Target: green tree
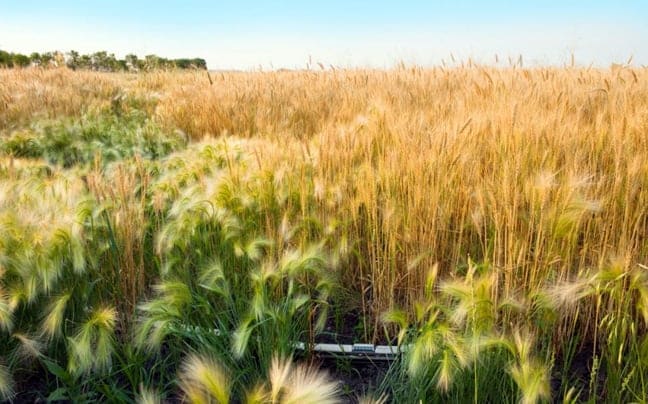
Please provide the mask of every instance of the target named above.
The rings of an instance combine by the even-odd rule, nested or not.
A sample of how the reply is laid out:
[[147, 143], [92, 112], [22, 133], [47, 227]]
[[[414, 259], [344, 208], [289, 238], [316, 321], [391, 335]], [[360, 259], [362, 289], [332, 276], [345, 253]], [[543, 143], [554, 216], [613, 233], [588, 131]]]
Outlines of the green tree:
[[12, 58], [10, 53], [6, 52], [7, 51], [0, 50], [0, 66], [5, 67], [13, 67]]
[[199, 69], [206, 70], [207, 68], [207, 64], [205, 60], [206, 59], [198, 58], [194, 58], [193, 60], [192, 58], [192, 63], [195, 67]]
[[32, 52], [29, 57], [32, 63], [37, 65], [41, 65], [42, 64], [41, 55], [37, 52]]
[[206, 61], [201, 58], [189, 58], [169, 59], [153, 54], [146, 55], [142, 60], [136, 54], [127, 54], [124, 59], [117, 59], [114, 54], [104, 51], [100, 51], [89, 54], [81, 54], [75, 50], [71, 50], [65, 54], [59, 51], [39, 53], [35, 51], [28, 56], [0, 50], [0, 67], [23, 67], [32, 64], [43, 66], [49, 66], [53, 64], [60, 66], [66, 65], [69, 69], [86, 69], [106, 71], [130, 71], [165, 69], [207, 69]]
[[79, 66], [80, 68], [84, 68], [86, 69], [91, 68], [91, 59], [90, 55], [81, 55], [79, 59]]
[[151, 54], [150, 55], [146, 55], [144, 61], [144, 65], [145, 69], [150, 70], [152, 70], [160, 67], [160, 59], [157, 55]]
[[23, 54], [15, 53], [16, 54], [12, 54], [13, 65], [15, 66], [24, 67], [29, 66], [31, 62], [29, 57]]
[[108, 55], [106, 51], [100, 51], [93, 53], [90, 57], [90, 67], [94, 70], [100, 70], [106, 65], [108, 57]]
[[70, 68], [74, 70], [78, 68], [79, 66], [79, 62], [80, 56], [78, 52], [74, 50], [70, 50], [67, 55], [66, 65]]
[[133, 54], [129, 54], [125, 56], [125, 63], [129, 71], [130, 70], [139, 70], [141, 67], [141, 63], [137, 55]]
[[41, 55], [41, 64], [44, 66], [48, 66], [50, 63], [54, 58], [54, 54], [51, 52], [46, 52]]

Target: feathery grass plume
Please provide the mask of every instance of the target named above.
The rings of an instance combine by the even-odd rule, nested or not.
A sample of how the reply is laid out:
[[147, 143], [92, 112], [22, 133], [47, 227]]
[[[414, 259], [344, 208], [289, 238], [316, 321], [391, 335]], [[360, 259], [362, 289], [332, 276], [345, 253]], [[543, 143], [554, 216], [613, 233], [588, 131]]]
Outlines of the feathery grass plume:
[[20, 343], [14, 352], [16, 357], [19, 361], [28, 361], [36, 359], [41, 357], [44, 347], [43, 343], [38, 340], [23, 333], [15, 333], [11, 336], [14, 338]]
[[368, 395], [364, 395], [358, 398], [358, 404], [387, 404], [389, 401], [389, 396], [385, 394], [383, 394], [377, 397], [376, 397]]
[[266, 390], [265, 385], [257, 385], [256, 387], [246, 392], [245, 401], [246, 404], [265, 404], [269, 402], [269, 394]]
[[398, 328], [398, 333], [397, 338], [398, 346], [402, 345], [407, 335], [409, 324], [407, 313], [403, 310], [397, 310], [396, 309], [385, 312], [382, 317], [382, 321], [388, 324], [395, 324]]
[[533, 335], [523, 330], [516, 329], [510, 338], [499, 338], [498, 341], [492, 339], [492, 343], [499, 344], [507, 349], [513, 357], [509, 363], [508, 371], [516, 384], [520, 395], [520, 402], [526, 404], [549, 400], [551, 398], [550, 377], [550, 368], [547, 364], [541, 363], [535, 355], [535, 348], [536, 342]]
[[533, 335], [527, 332], [521, 331], [523, 330], [516, 329], [513, 334], [512, 343], [512, 351], [518, 359], [522, 362], [529, 360], [531, 358], [534, 348], [535, 343], [535, 339]]
[[187, 284], [181, 281], [175, 280], [168, 280], [157, 284], [154, 288], [158, 299], [164, 303], [166, 310], [174, 315], [179, 317], [186, 306], [191, 302], [192, 298], [190, 290]]
[[588, 279], [583, 278], [567, 282], [562, 282], [553, 286], [549, 289], [548, 294], [557, 308], [572, 308], [580, 302], [584, 298], [591, 295], [592, 291], [590, 287]]
[[250, 307], [250, 316], [254, 317], [257, 321], [261, 321], [266, 316], [268, 309], [267, 305], [269, 297], [269, 293], [273, 286], [276, 286], [279, 281], [278, 273], [275, 271], [268, 270], [269, 267], [274, 267], [275, 264], [271, 263], [264, 263], [260, 269], [252, 270], [250, 274], [250, 278], [252, 285], [252, 299]]
[[292, 366], [292, 360], [283, 360], [275, 356], [272, 360], [270, 369], [269, 369], [270, 397], [272, 402], [278, 402], [281, 396], [280, 395], [282, 391], [288, 383], [289, 376], [291, 375]]
[[520, 403], [527, 404], [532, 404], [544, 401], [550, 400], [551, 396], [549, 370], [546, 366], [533, 361], [526, 360], [512, 366], [509, 370], [513, 379], [518, 387], [521, 394]]
[[436, 262], [428, 271], [425, 281], [425, 298], [429, 300], [434, 298], [434, 294], [437, 283], [437, 279], [439, 270], [439, 266]]
[[224, 298], [230, 298], [230, 286], [224, 273], [222, 263], [219, 258], [213, 258], [208, 264], [203, 266], [200, 271], [199, 278], [200, 286], [210, 291], [215, 293]]
[[171, 327], [177, 318], [164, 315], [159, 313], [151, 314], [150, 313], [140, 320], [135, 329], [134, 345], [138, 348], [150, 351], [155, 351], [159, 349], [167, 335], [170, 333]]
[[41, 328], [44, 335], [50, 339], [60, 335], [65, 317], [65, 312], [67, 304], [71, 297], [71, 293], [66, 293], [59, 296], [53, 297], [47, 309], [47, 314], [43, 320]]
[[13, 327], [13, 308], [15, 308], [15, 304], [11, 304], [11, 302], [3, 290], [0, 290], [0, 328], [7, 332], [11, 331]]
[[437, 382], [436, 384], [438, 389], [443, 392], [447, 392], [450, 388], [454, 380], [458, 367], [455, 359], [452, 352], [448, 349], [444, 349], [441, 354], [441, 358], [439, 360], [439, 366], [436, 378]]
[[253, 325], [254, 318], [249, 317], [244, 319], [232, 335], [232, 352], [236, 357], [241, 358], [246, 352], [248, 348], [248, 344], [254, 328], [254, 323]]
[[552, 299], [552, 295], [546, 289], [529, 293], [528, 296], [524, 297], [521, 310], [523, 310], [528, 318], [534, 325], [540, 329], [540, 333], [549, 333], [557, 323], [561, 316], [557, 302]]
[[291, 359], [281, 359], [274, 357], [270, 368], [268, 377], [270, 386], [269, 397], [271, 403], [292, 404], [331, 404], [340, 402], [339, 393], [337, 383], [333, 382], [328, 379], [327, 375], [314, 368], [301, 365], [294, 366]]
[[432, 376], [436, 382], [437, 389], [445, 393], [451, 388], [456, 376], [460, 371], [469, 367], [473, 360], [471, 351], [464, 338], [448, 326], [444, 324], [437, 324], [434, 328], [429, 329], [415, 339], [409, 350], [407, 361], [409, 374], [415, 378], [423, 377], [433, 371]]
[[580, 402], [579, 398], [581, 393], [581, 392], [576, 390], [576, 388], [572, 387], [570, 387], [565, 394], [563, 398], [562, 402], [566, 404], [576, 404]]
[[114, 341], [115, 326], [117, 319], [117, 313], [115, 309], [110, 307], [103, 307], [93, 311], [86, 322], [80, 325], [76, 334], [68, 339], [69, 360], [68, 367], [70, 372], [77, 375], [87, 373], [93, 370], [99, 372], [107, 370], [112, 365], [112, 355], [115, 348]]
[[222, 367], [217, 360], [206, 355], [202, 355], [190, 354], [183, 362], [179, 375], [179, 384], [187, 402], [199, 404], [215, 402], [221, 404], [228, 404], [230, 401], [230, 392], [231, 386], [229, 377], [227, 375], [227, 370]]
[[136, 402], [139, 404], [160, 404], [162, 401], [159, 393], [155, 390], [147, 388], [140, 384], [139, 394], [137, 395]]
[[135, 328], [135, 335], [134, 342], [137, 347], [152, 350], [158, 349], [167, 335], [171, 332], [170, 326], [176, 322], [184, 320], [185, 308], [191, 303], [192, 299], [191, 291], [186, 283], [175, 280], [170, 280], [159, 283], [154, 287], [156, 294], [154, 298], [140, 305], [139, 310], [141, 316]]
[[486, 331], [491, 330], [496, 320], [496, 305], [494, 299], [494, 294], [497, 284], [497, 273], [493, 271], [478, 276], [475, 274], [477, 267], [475, 264], [471, 263], [467, 274], [465, 278], [461, 280], [452, 281], [441, 283], [440, 292], [454, 300], [451, 304], [452, 310], [450, 320], [459, 327], [466, 323], [467, 329]]
[[282, 258], [279, 267], [281, 272], [292, 278], [310, 273], [316, 273], [321, 271], [327, 264], [326, 257], [322, 254], [322, 250], [321, 246], [313, 245], [303, 251], [299, 250], [294, 250], [286, 252]]
[[263, 257], [266, 250], [272, 245], [272, 241], [262, 238], [255, 238], [247, 243], [244, 248], [244, 252], [246, 257], [252, 261], [256, 262], [260, 261]]
[[0, 397], [5, 400], [11, 400], [15, 394], [14, 387], [14, 381], [11, 373], [9, 369], [4, 365], [0, 363]]
[[410, 375], [416, 376], [422, 375], [439, 351], [440, 347], [439, 334], [433, 330], [427, 330], [415, 339], [414, 345], [409, 352], [409, 356], [407, 360], [408, 366], [407, 368]]

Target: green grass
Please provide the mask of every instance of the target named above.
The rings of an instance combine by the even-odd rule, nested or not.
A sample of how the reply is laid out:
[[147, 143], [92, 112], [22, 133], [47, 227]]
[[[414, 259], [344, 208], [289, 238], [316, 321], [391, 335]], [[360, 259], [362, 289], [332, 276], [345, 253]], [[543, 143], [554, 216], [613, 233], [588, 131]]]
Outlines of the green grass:
[[[140, 387], [174, 395], [189, 370], [180, 366], [187, 354], [208, 352], [232, 375], [227, 388], [237, 397], [242, 397], [252, 384], [262, 386], [275, 357], [292, 357], [296, 342], [310, 339], [322, 329], [328, 308], [328, 299], [335, 285], [333, 252], [325, 239], [309, 230], [300, 238], [314, 237], [311, 245], [279, 242], [264, 234], [262, 221], [288, 219], [285, 205], [293, 202], [289, 197], [276, 200], [277, 186], [266, 173], [249, 170], [235, 141], [206, 143], [164, 158], [172, 149], [165, 146], [155, 153], [142, 154], [130, 143], [154, 126], [135, 111], [128, 116], [95, 117], [89, 124], [86, 115], [72, 125], [58, 123], [55, 132], [37, 132], [37, 142], [18, 145], [16, 133], [3, 143], [10, 156], [3, 167], [4, 189], [18, 191], [5, 194], [0, 204], [0, 260], [4, 296], [0, 306], [0, 324], [4, 330], [3, 355], [9, 359], [5, 367], [4, 395], [7, 399], [28, 386], [29, 379], [11, 381], [13, 375], [48, 373], [45, 383], [31, 398], [69, 399], [75, 401], [108, 400], [135, 401]], [[129, 152], [113, 156], [105, 148], [106, 142], [118, 139], [117, 146]], [[129, 304], [130, 283], [143, 277], [139, 292]], [[294, 226], [283, 231], [298, 237], [304, 227], [295, 216]], [[89, 164], [93, 153], [95, 159], [111, 165]], [[75, 141], [60, 144], [61, 136]]]
[[[137, 156], [147, 159], [156, 159], [185, 147], [187, 139], [180, 131], [166, 132], [150, 118], [146, 112], [130, 106], [126, 108], [119, 106], [107, 111], [89, 112], [76, 119], [64, 118], [60, 120], [37, 121], [26, 128], [15, 130], [6, 136], [0, 137], [0, 151], [6, 155], [18, 158], [42, 159], [50, 163], [68, 168], [76, 166], [92, 164], [97, 161], [103, 164], [127, 159]], [[130, 103], [139, 106], [139, 102], [135, 99]]]

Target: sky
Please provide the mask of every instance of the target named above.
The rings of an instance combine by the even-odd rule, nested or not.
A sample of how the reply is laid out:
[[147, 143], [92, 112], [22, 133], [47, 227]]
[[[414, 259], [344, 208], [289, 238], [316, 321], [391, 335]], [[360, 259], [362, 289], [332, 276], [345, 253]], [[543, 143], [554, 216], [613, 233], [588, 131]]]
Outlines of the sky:
[[120, 57], [132, 52], [138, 55], [155, 54], [168, 58], [199, 57], [206, 59], [210, 69], [253, 69], [304, 68], [309, 61], [327, 66], [388, 68], [400, 62], [428, 66], [471, 59], [478, 63], [495, 64], [495, 54], [502, 63], [522, 55], [525, 65], [560, 65], [570, 63], [572, 53], [578, 64], [606, 67], [613, 63], [624, 63], [631, 57], [634, 66], [648, 65], [648, 0], [624, 1], [571, 0], [468, 1], [384, 1], [380, 0], [276, 1], [132, 0], [128, 1], [82, 0], [41, 1], [33, 0], [0, 0], [0, 50], [25, 53], [72, 49], [84, 53], [105, 50]]

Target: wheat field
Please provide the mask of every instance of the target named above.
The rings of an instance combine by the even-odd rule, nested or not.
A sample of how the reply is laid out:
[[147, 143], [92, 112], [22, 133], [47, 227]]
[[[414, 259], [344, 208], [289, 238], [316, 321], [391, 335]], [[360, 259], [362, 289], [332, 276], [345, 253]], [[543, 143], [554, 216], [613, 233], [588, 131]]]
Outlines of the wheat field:
[[[135, 401], [165, 388], [152, 383], [159, 375], [179, 373], [179, 391], [197, 391], [194, 402], [209, 402], [209, 387], [196, 387], [197, 373], [224, 366], [240, 376], [235, 381], [205, 381], [228, 385], [234, 398], [256, 381], [250, 362], [279, 368], [276, 358], [293, 356], [291, 340], [315, 339], [327, 324], [352, 321], [357, 341], [407, 343], [412, 348], [375, 394], [397, 402], [487, 401], [499, 394], [513, 401], [645, 401], [648, 387], [648, 70], [617, 65], [610, 69], [491, 67], [468, 64], [452, 67], [357, 70], [329, 69], [275, 72], [198, 72], [102, 73], [49, 69], [0, 70], [0, 264], [3, 288], [0, 321], [9, 349], [1, 366], [6, 398], [28, 385], [35, 356], [58, 379], [69, 399], [109, 399], [96, 385], [78, 382], [90, 373]], [[246, 394], [250, 402], [282, 402], [270, 383]], [[145, 363], [152, 354], [160, 365], [149, 374], [129, 374], [122, 362]], [[231, 329], [232, 341], [188, 330], [179, 320], [199, 328]], [[208, 345], [224, 356], [195, 356]], [[212, 401], [229, 401], [230, 392], [219, 389]], [[488, 380], [502, 373], [507, 381], [490, 387]], [[334, 402], [333, 388], [322, 381], [328, 402]], [[271, 348], [255, 343], [255, 337], [276, 342]], [[87, 354], [91, 348], [101, 353], [92, 360]]]

